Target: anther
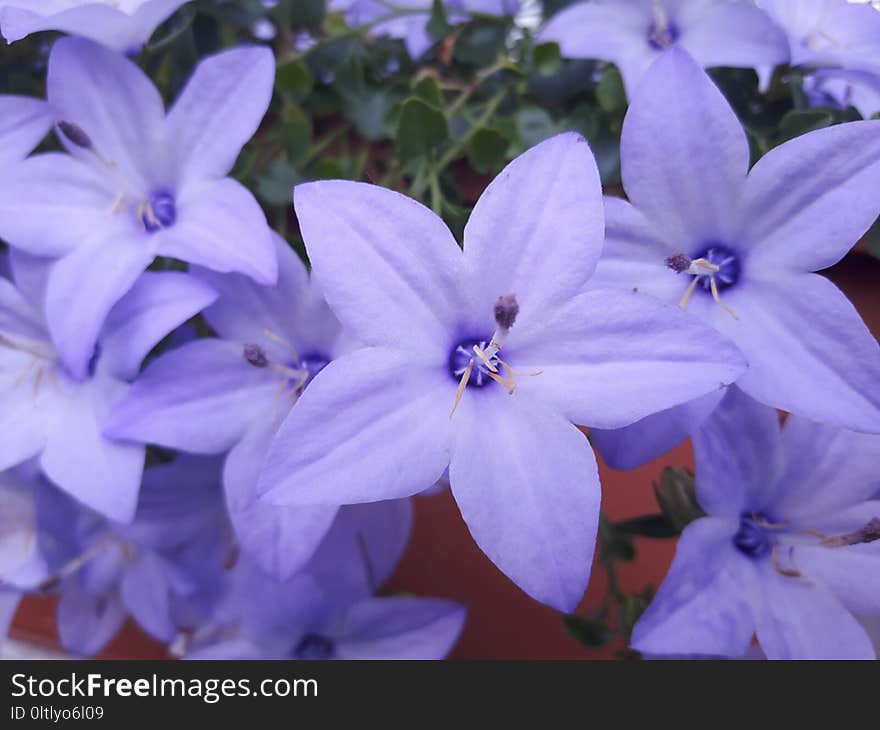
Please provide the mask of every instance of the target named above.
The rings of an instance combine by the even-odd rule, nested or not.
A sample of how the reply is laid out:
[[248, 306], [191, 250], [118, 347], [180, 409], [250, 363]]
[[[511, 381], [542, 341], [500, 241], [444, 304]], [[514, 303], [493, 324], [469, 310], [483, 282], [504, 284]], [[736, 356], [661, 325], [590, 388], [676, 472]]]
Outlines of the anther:
[[249, 363], [255, 367], [262, 368], [266, 367], [269, 363], [268, 359], [264, 350], [258, 344], [245, 344], [243, 351], [243, 356]]
[[843, 535], [837, 536], [825, 537], [821, 542], [822, 545], [832, 547], [845, 546], [868, 543], [880, 540], [880, 518], [875, 517], [870, 520], [862, 527], [855, 531]]
[[66, 120], [57, 121], [57, 126], [60, 131], [70, 142], [76, 146], [87, 150], [94, 151], [93, 145], [91, 140], [87, 133], [80, 127], [74, 123]]

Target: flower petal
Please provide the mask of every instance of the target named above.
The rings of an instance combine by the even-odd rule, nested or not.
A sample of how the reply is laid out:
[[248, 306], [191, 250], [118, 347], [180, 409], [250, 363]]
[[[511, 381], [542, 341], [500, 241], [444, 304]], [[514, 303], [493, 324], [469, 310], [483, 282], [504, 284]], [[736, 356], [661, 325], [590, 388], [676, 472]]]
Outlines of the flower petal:
[[717, 390], [735, 381], [744, 369], [744, 362], [736, 347], [701, 322], [676, 307], [636, 293], [608, 289], [592, 291], [574, 298], [545, 318], [541, 327], [523, 332], [514, 328], [501, 356], [520, 373], [540, 372], [540, 375], [518, 377], [518, 388], [551, 403], [574, 423], [608, 429], [625, 426], [652, 414]]
[[621, 143], [621, 168], [624, 187], [630, 200], [675, 245], [688, 254], [694, 249], [711, 241], [733, 240], [740, 226], [737, 204], [744, 188], [750, 158], [747, 138], [735, 114], [717, 87], [689, 55], [678, 48], [671, 48], [652, 64], [631, 103], [623, 124]]
[[449, 334], [457, 326], [463, 298], [459, 290], [464, 259], [451, 233], [441, 219], [420, 204], [401, 194], [372, 185], [345, 181], [320, 181], [298, 186], [294, 191], [294, 204], [313, 270], [332, 309], [352, 335], [369, 345], [382, 345], [446, 357], [450, 346]]
[[369, 598], [352, 606], [345, 616], [343, 634], [336, 636], [337, 658], [349, 660], [361, 659], [380, 660], [437, 660], [445, 658], [456, 642], [464, 626], [467, 611], [463, 606], [448, 600], [403, 597]]
[[670, 655], [741, 656], [748, 649], [754, 630], [750, 596], [759, 590], [758, 577], [752, 564], [736, 552], [731, 539], [737, 528], [735, 522], [704, 517], [690, 524], [680, 536], [672, 565], [652, 602], [633, 628], [631, 647], [646, 654]]
[[698, 502], [709, 514], [737, 519], [746, 509], [761, 512], [773, 499], [773, 487], [781, 462], [779, 417], [777, 411], [754, 400], [735, 386], [729, 388], [720, 404], [693, 435]]
[[225, 461], [223, 479], [229, 515], [241, 547], [261, 569], [278, 580], [288, 580], [309, 561], [333, 523], [339, 509], [333, 506], [307, 506], [279, 507], [258, 500], [256, 488], [261, 469], [278, 425], [267, 417], [264, 421], [253, 424], [244, 436], [230, 451]]
[[113, 592], [105, 596], [93, 596], [85, 592], [75, 578], [65, 583], [57, 609], [57, 625], [59, 638], [64, 649], [76, 655], [86, 657], [93, 656], [101, 651], [120, 630], [126, 618], [126, 610], [118, 594]]
[[768, 563], [762, 570], [762, 601], [757, 607], [757, 631], [759, 643], [769, 659], [796, 660], [815, 659], [876, 659], [876, 653], [864, 629], [827, 588], [802, 580], [780, 575]]
[[749, 3], [716, 0], [712, 2], [691, 2], [682, 4], [677, 19], [682, 31], [679, 43], [704, 67], [725, 66], [753, 68], [757, 66], [774, 66], [789, 61], [789, 46], [787, 36], [770, 18], [763, 10]]
[[476, 302], [477, 311], [485, 311], [487, 320], [498, 296], [515, 294], [520, 307], [518, 319], [520, 326], [540, 321], [546, 309], [583, 291], [601, 253], [604, 225], [600, 178], [586, 139], [572, 132], [551, 138], [516, 158], [490, 184], [474, 207], [464, 233], [465, 261], [473, 280], [468, 290], [482, 300]]
[[47, 78], [47, 95], [57, 120], [74, 124], [87, 134], [94, 150], [87, 150], [64, 141], [71, 153], [101, 164], [106, 164], [108, 178], [118, 175], [125, 182], [147, 191], [150, 178], [161, 172], [166, 160], [156, 156], [155, 151], [163, 133], [164, 107], [161, 97], [149, 78], [130, 59], [83, 38], [67, 37], [54, 42], [49, 59]]
[[0, 471], [21, 463], [37, 455], [45, 445], [50, 413], [45, 404], [45, 398], [36, 393], [34, 387], [33, 358], [24, 353], [14, 353], [14, 357], [5, 357], [0, 363], [0, 400], [3, 404], [0, 414], [0, 430], [3, 434], [0, 444]]
[[94, 168], [68, 155], [57, 153], [39, 154], [13, 166], [4, 173], [0, 198], [0, 236], [12, 246], [35, 256], [62, 256], [82, 244], [100, 237], [117, 222], [111, 210], [116, 193], [111, 176], [103, 176]]
[[605, 242], [594, 276], [590, 279], [589, 288], [614, 288], [627, 289], [650, 295], [663, 301], [676, 302], [681, 298], [682, 288], [681, 278], [664, 263], [669, 256], [682, 250], [667, 242], [651, 223], [629, 201], [607, 195], [604, 199], [605, 207]]
[[781, 266], [787, 270], [812, 271], [828, 267], [842, 258], [868, 229], [880, 213], [880, 201], [870, 192], [880, 187], [880, 121], [859, 121], [829, 127], [800, 136], [772, 150], [757, 163], [749, 175], [742, 206], [743, 220], [747, 221], [740, 244], [751, 248], [749, 267], [771, 279]]
[[346, 606], [355, 601], [372, 596], [380, 590], [400, 561], [412, 531], [413, 511], [411, 499], [400, 499], [344, 506], [340, 509], [335, 521], [307, 567], [307, 571], [320, 585], [328, 601], [335, 606]]
[[156, 444], [198, 454], [222, 453], [232, 447], [241, 438], [250, 424], [260, 419], [270, 423], [281, 378], [267, 369], [252, 366], [243, 358], [241, 345], [214, 339], [200, 339], [169, 352], [152, 362], [114, 408], [105, 425], [105, 434], [115, 439]]
[[261, 498], [274, 505], [338, 505], [407, 497], [432, 486], [448, 466], [451, 425], [449, 415], [455, 397], [455, 384], [441, 365], [433, 369], [413, 364], [409, 356], [381, 348], [365, 348], [332, 361], [311, 383], [283, 423], [271, 447], [258, 487]]
[[820, 424], [792, 415], [786, 421], [781, 440], [785, 467], [778, 480], [778, 488], [773, 508], [785, 519], [803, 521], [805, 527], [809, 526], [810, 518], [825, 518], [837, 511], [865, 501], [880, 493], [880, 436], [855, 433]]
[[95, 351], [95, 346], [107, 316], [116, 303], [130, 290], [154, 258], [154, 251], [137, 231], [129, 234], [113, 235], [89, 245], [80, 246], [57, 262], [50, 273], [46, 300], [46, 316], [53, 344], [70, 372], [76, 378], [86, 377]]
[[57, 12], [35, 12], [28, 8], [5, 7], [0, 10], [0, 20], [4, 37], [11, 43], [33, 33], [45, 30], [56, 30], [91, 39], [117, 51], [129, 53], [138, 52], [159, 24], [188, 0], [150, 0], [138, 3], [133, 13], [99, 3], [91, 3], [72, 5], [65, 3]]
[[29, 97], [10, 95], [0, 95], [0, 167], [4, 172], [11, 163], [24, 159], [45, 136], [51, 127], [52, 121], [50, 109], [44, 100]]
[[268, 47], [238, 47], [201, 60], [167, 116], [167, 133], [176, 150], [176, 164], [183, 180], [190, 180], [223, 177], [230, 171], [242, 147], [255, 133], [268, 107], [272, 94], [275, 72], [274, 58]]
[[466, 393], [453, 418], [455, 438], [449, 476], [453, 494], [475, 541], [496, 566], [532, 597], [562, 611], [571, 611], [580, 602], [589, 579], [598, 525], [600, 493], [596, 463], [585, 436], [561, 416], [518, 394], [511, 397], [497, 388], [485, 393]]
[[614, 469], [627, 470], [636, 468], [665, 454], [692, 434], [714, 410], [725, 394], [726, 389], [719, 389], [701, 397], [648, 416], [628, 426], [614, 430], [590, 429], [590, 440], [607, 464]]
[[[559, 44], [561, 55], [568, 58], [584, 58], [613, 61], [622, 69], [631, 67], [634, 72], [623, 74], [628, 93], [632, 93], [639, 82], [642, 68], [649, 63], [653, 53], [648, 43], [648, 33], [652, 18], [649, 3], [641, 1], [624, 3], [609, 1], [596, 1], [587, 3], [576, 3], [562, 9], [553, 15], [538, 35], [537, 42], [555, 42]], [[634, 63], [636, 57], [643, 62]]]
[[127, 568], [120, 584], [121, 598], [130, 614], [146, 632], [158, 641], [169, 643], [174, 639], [177, 633], [176, 627], [171, 617], [171, 598], [169, 594], [169, 585], [161, 559], [151, 552], [141, 552]]
[[59, 398], [57, 419], [52, 425], [45, 448], [40, 458], [40, 464], [47, 477], [63, 490], [84, 504], [112, 520], [122, 523], [130, 522], [135, 513], [144, 463], [144, 447], [137, 445], [116, 443], [102, 437], [101, 430], [114, 401], [118, 399], [127, 386], [98, 372], [91, 380], [79, 384], [60, 377], [60, 386], [65, 391]]
[[271, 229], [267, 225], [265, 215], [250, 191], [234, 180], [226, 178], [220, 180], [184, 187], [177, 202], [177, 219], [174, 225], [156, 234], [159, 255], [172, 256], [222, 273], [233, 272], [242, 273], [265, 285], [275, 285], [277, 278], [277, 265]]
[[[273, 336], [285, 339], [302, 358], [316, 351], [331, 359], [336, 353], [336, 343], [340, 335], [340, 325], [324, 301], [319, 288], [309, 277], [304, 264], [285, 240], [273, 233], [273, 238], [278, 265], [278, 281], [274, 287], [260, 286], [250, 278], [237, 274], [220, 274], [204, 269], [197, 269], [193, 272], [219, 293], [219, 299], [203, 313], [211, 326], [221, 337], [243, 343], [258, 343], [271, 350], [279, 347], [279, 342], [271, 340]], [[290, 352], [285, 349], [280, 356], [289, 356]]]
[[[798, 546], [795, 552], [798, 568], [812, 581], [817, 581], [830, 591], [848, 610], [856, 614], [871, 615], [880, 614], [880, 545], [873, 543], [831, 548], [826, 547]], [[880, 508], [875, 515], [880, 518]], [[880, 507], [880, 503], [875, 503], [875, 508]]]
[[164, 336], [209, 305], [217, 298], [217, 293], [209, 286], [195, 277], [181, 272], [147, 272], [142, 275], [127, 294], [110, 310], [101, 338], [102, 364], [119, 379], [129, 379], [134, 377], [147, 354]]
[[739, 316], [735, 319], [705, 296], [688, 304], [701, 308], [715, 327], [738, 345], [749, 363], [749, 369], [738, 382], [739, 387], [757, 400], [816, 421], [843, 428], [876, 433], [880, 432], [880, 347], [852, 305], [834, 284], [818, 274], [779, 274], [771, 281], [751, 281], [725, 291], [723, 299]]

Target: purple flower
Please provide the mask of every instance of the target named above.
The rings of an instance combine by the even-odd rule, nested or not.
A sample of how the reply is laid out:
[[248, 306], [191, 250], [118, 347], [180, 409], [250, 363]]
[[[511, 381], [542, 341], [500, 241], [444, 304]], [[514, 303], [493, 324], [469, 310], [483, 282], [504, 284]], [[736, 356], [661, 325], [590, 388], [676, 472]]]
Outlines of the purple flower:
[[42, 139], [50, 129], [52, 122], [50, 108], [45, 101], [28, 97], [8, 95], [0, 95], [0, 176], [6, 173], [9, 166], [25, 158]]
[[51, 30], [60, 31], [92, 40], [114, 50], [129, 53], [139, 52], [158, 25], [189, 0], [40, 0], [39, 4], [30, 0], [0, 0], [0, 29], [5, 38], [10, 44], [35, 32]]
[[777, 411], [754, 401], [733, 386], [715, 412], [694, 436], [698, 500], [708, 515], [690, 524], [681, 536], [672, 566], [655, 598], [634, 629], [631, 646], [646, 653], [742, 656], [755, 634], [769, 659], [875, 659], [875, 651], [868, 636], [852, 614], [880, 615], [880, 501], [874, 499], [879, 487], [880, 437], [841, 431], [791, 415], [780, 433]]
[[[427, 28], [432, 12], [432, 0], [329, 0], [328, 9], [333, 12], [344, 12], [349, 25], [354, 26], [370, 25], [372, 34], [379, 36], [388, 36], [404, 40], [409, 54], [416, 60], [437, 42], [429, 36]], [[516, 14], [519, 7], [519, 0], [444, 0], [448, 23], [455, 24], [467, 22], [471, 17], [471, 12], [499, 16]]]
[[[825, 423], [864, 432], [880, 432], [880, 348], [846, 297], [827, 278], [811, 273], [836, 263], [871, 225], [880, 211], [880, 201], [874, 192], [880, 185], [880, 122], [860, 121], [824, 129], [801, 136], [769, 152], [749, 171], [749, 144], [740, 123], [718, 89], [686, 53], [674, 48], [655, 63], [630, 107], [624, 123], [621, 142], [622, 178], [630, 202], [606, 197], [606, 244], [593, 284], [643, 292], [684, 307], [739, 345], [750, 366], [737, 385], [760, 402]], [[614, 434], [594, 433], [596, 444], [614, 467], [629, 468], [655, 457], [685, 437], [711, 411], [721, 394], [716, 394]]]
[[282, 582], [263, 573], [249, 560], [241, 559], [230, 574], [227, 596], [219, 603], [213, 622], [199, 628], [184, 648], [187, 659], [441, 659], [449, 652], [464, 625], [465, 609], [452, 601], [406, 597], [373, 598], [376, 588], [387, 579], [403, 552], [411, 527], [411, 506], [407, 500], [344, 507], [311, 562], [295, 576]]
[[124, 393], [147, 353], [165, 334], [212, 302], [216, 295], [208, 286], [183, 272], [145, 273], [129, 293], [112, 308], [82, 377], [72, 374], [61, 359], [40, 310], [45, 297], [45, 281], [52, 278], [46, 262], [19, 254], [11, 257], [15, 283], [0, 278], [0, 423], [0, 471], [38, 456], [40, 469], [58, 486], [88, 506], [119, 522], [129, 521], [134, 512], [144, 459], [143, 446], [112, 442], [101, 434], [103, 423], [115, 401]]
[[269, 227], [257, 202], [242, 185], [226, 177], [242, 145], [253, 134], [269, 102], [274, 74], [272, 54], [266, 49], [240, 48], [203, 60], [167, 117], [157, 90], [132, 62], [88, 41], [69, 38], [56, 41], [49, 60], [48, 96], [56, 117], [58, 135], [71, 154], [50, 153], [35, 156], [15, 166], [0, 180], [0, 234], [11, 246], [41, 257], [61, 257], [51, 273], [46, 304], [48, 325], [58, 351], [75, 377], [84, 377], [101, 325], [113, 305], [133, 286], [156, 256], [169, 256], [217, 270], [242, 272], [264, 283], [275, 282], [276, 266]]
[[553, 16], [537, 37], [540, 42], [557, 42], [564, 57], [608, 60], [616, 64], [622, 75], [628, 94], [633, 95], [649, 66], [665, 49], [675, 46], [686, 49], [702, 66], [773, 67], [788, 60], [788, 49], [785, 36], [766, 14], [752, 4], [741, 0], [631, 0], [624, 2], [613, 0], [596, 0], [570, 5]]
[[836, 69], [821, 69], [805, 77], [803, 84], [811, 105], [845, 109], [852, 106], [866, 119], [880, 111], [880, 65], [875, 72], [860, 70]]
[[199, 624], [215, 602], [224, 579], [229, 549], [225, 513], [219, 488], [219, 470], [217, 461], [183, 456], [171, 463], [146, 470], [136, 515], [129, 526], [112, 522], [77, 504], [47, 484], [37, 490], [41, 545], [52, 569], [46, 588], [58, 587], [61, 595], [57, 615], [59, 636], [65, 649], [76, 654], [88, 656], [99, 652], [116, 634], [129, 615], [148, 633], [161, 642], [171, 642], [181, 629], [190, 629], [195, 616]]
[[537, 599], [566, 610], [577, 605], [588, 579], [596, 532], [600, 493], [594, 457], [584, 436], [573, 424], [621, 425], [719, 387], [741, 373], [742, 361], [736, 349], [708, 328], [672, 307], [631, 292], [583, 292], [601, 251], [603, 226], [599, 176], [589, 147], [579, 135], [565, 133], [542, 144], [513, 161], [481, 196], [466, 227], [464, 253], [440, 218], [404, 195], [370, 185], [343, 181], [314, 182], [295, 188], [295, 206], [314, 270], [329, 304], [348, 332], [367, 347], [337, 359], [320, 373], [279, 429], [258, 487], [266, 502], [278, 505], [348, 504], [408, 496], [429, 488], [449, 469], [449, 481], [464, 518], [480, 547], [506, 574]]
[[297, 256], [281, 238], [275, 238], [280, 277], [276, 287], [262, 287], [242, 275], [221, 275], [201, 270], [196, 273], [221, 295], [203, 314], [220, 338], [197, 339], [160, 357], [147, 368], [113, 410], [104, 433], [114, 438], [142, 443], [152, 443], [197, 454], [220, 454], [229, 451], [222, 476], [231, 518], [244, 551], [278, 578], [288, 578], [307, 561], [334, 519], [336, 506], [278, 508], [257, 503], [254, 491], [269, 444], [281, 422], [313, 377], [341, 352], [344, 345], [340, 327]]
[[788, 39], [791, 65], [817, 68], [830, 67], [861, 68], [867, 65], [877, 65], [880, 60], [880, 13], [870, 5], [850, 3], [845, 0], [813, 0], [806, 2], [799, 0], [760, 0], [759, 4], [784, 32]]

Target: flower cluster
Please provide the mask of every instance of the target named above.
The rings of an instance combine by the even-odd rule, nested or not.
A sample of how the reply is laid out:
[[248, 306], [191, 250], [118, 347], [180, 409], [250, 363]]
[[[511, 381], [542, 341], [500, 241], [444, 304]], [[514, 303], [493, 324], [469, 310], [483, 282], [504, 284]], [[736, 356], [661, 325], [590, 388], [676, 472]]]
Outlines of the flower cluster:
[[[767, 658], [875, 657], [870, 641], [854, 616], [880, 613], [880, 347], [844, 294], [819, 272], [842, 258], [880, 215], [880, 121], [860, 120], [816, 129], [777, 146], [752, 165], [747, 131], [703, 66], [748, 66], [768, 74], [782, 63], [809, 68], [818, 93], [835, 95], [869, 67], [880, 13], [827, 2], [813, 15], [784, 2], [585, 2], [560, 11], [537, 34], [568, 56], [611, 60], [620, 68], [630, 100], [620, 136], [621, 197], [605, 195], [594, 151], [579, 132], [558, 130], [514, 157], [480, 194], [457, 241], [437, 159], [463, 151], [439, 139], [401, 136], [391, 182], [412, 180], [410, 196], [384, 185], [314, 175], [287, 187], [311, 271], [284, 238], [288, 214], [274, 224], [234, 166], [269, 114], [288, 132], [292, 105], [271, 109], [284, 69], [267, 46], [243, 45], [202, 56], [173, 100], [130, 56], [183, 2], [156, 0], [117, 3], [59, 0], [36, 12], [17, 2], [0, 2], [0, 28], [10, 42], [45, 28], [67, 32], [48, 51], [44, 99], [0, 95], [0, 466], [0, 627], [7, 625], [22, 594], [58, 594], [58, 631], [65, 650], [86, 656], [99, 653], [129, 618], [181, 658], [443, 658], [464, 629], [465, 607], [444, 599], [389, 594], [382, 588], [402, 556], [412, 528], [412, 497], [448, 487], [476, 544], [525, 594], [563, 612], [575, 611], [588, 584], [600, 525], [601, 492], [594, 446], [615, 469], [639, 466], [692, 436], [696, 459], [696, 518], [684, 529], [670, 574], [632, 631], [631, 648], [647, 655], [741, 656], [756, 638]], [[332, 1], [328, 5], [358, 31], [402, 39], [414, 60], [432, 51], [451, 27], [517, 12], [519, 3], [496, 0]], [[439, 85], [399, 105], [398, 124], [433, 129]], [[460, 108], [483, 80], [463, 89]], [[429, 189], [431, 209], [413, 198]]]

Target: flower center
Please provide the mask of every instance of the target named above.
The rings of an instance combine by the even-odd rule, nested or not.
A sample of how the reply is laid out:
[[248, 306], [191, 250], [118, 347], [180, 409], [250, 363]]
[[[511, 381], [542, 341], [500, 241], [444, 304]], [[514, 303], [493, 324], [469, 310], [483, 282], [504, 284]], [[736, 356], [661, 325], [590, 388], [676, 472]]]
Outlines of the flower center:
[[138, 218], [146, 231], [152, 233], [171, 226], [176, 222], [176, 206], [173, 194], [165, 189], [157, 189], [152, 192], [147, 199], [138, 207]]
[[660, 51], [667, 49], [676, 43], [680, 35], [678, 28], [674, 23], [666, 22], [662, 24], [655, 22], [648, 27], [647, 38], [648, 44], [652, 49]]
[[678, 304], [684, 309], [698, 284], [703, 290], [708, 291], [716, 302], [735, 319], [739, 319], [734, 311], [721, 302], [719, 293], [735, 285], [739, 280], [741, 269], [740, 259], [734, 251], [723, 244], [711, 243], [705, 247], [697, 257], [693, 258], [683, 253], [676, 253], [666, 258], [665, 264], [678, 274], [684, 273], [694, 277]]
[[333, 659], [335, 655], [335, 642], [331, 639], [325, 636], [313, 633], [309, 633], [302, 638], [294, 650], [293, 655], [296, 659], [305, 660], [324, 660]]
[[264, 333], [265, 337], [287, 350], [287, 356], [273, 360], [261, 345], [253, 343], [244, 344], [242, 356], [252, 366], [258, 368], [268, 368], [280, 376], [281, 382], [276, 395], [276, 400], [288, 392], [292, 402], [296, 401], [313, 378], [332, 361], [323, 352], [313, 351], [303, 356], [299, 355], [293, 345], [283, 337], [267, 329]]
[[[741, 264], [739, 258], [735, 252], [725, 245], [713, 243], [709, 245], [695, 257], [695, 260], [702, 259], [719, 268], [714, 273], [717, 290], [722, 292], [736, 284], [739, 279], [741, 271]], [[710, 277], [704, 275], [699, 278], [700, 286], [707, 292], [711, 291], [711, 284]]]
[[451, 376], [457, 382], [461, 381], [466, 371], [470, 368], [469, 376], [465, 387], [482, 387], [491, 382], [489, 375], [489, 369], [483, 361], [476, 357], [474, 349], [475, 346], [484, 352], [487, 347], [487, 341], [483, 339], [468, 338], [461, 341], [450, 352], [448, 364]]
[[768, 556], [774, 548], [776, 541], [771, 531], [775, 526], [772, 520], [762, 513], [748, 513], [741, 517], [739, 527], [733, 538], [734, 545], [744, 554], [748, 557], [756, 560]]

